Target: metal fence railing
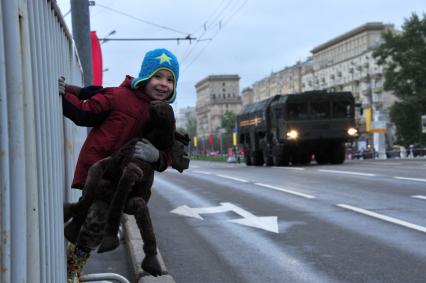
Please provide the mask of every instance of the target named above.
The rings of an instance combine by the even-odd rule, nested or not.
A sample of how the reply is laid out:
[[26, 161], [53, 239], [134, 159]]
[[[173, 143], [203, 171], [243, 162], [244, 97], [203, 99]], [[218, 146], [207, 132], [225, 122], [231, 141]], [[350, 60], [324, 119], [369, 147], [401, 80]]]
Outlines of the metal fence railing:
[[79, 129], [63, 118], [61, 102], [58, 94], [57, 81], [58, 75], [64, 75], [68, 81], [82, 86], [82, 73], [78, 57], [74, 49], [71, 37], [54, 0], [1, 0], [0, 5], [0, 174], [0, 185], [1, 217], [0, 221], [1, 253], [0, 281], [4, 283], [27, 282], [55, 283], [66, 281], [65, 250], [64, 246], [62, 206], [64, 199], [75, 199], [76, 195], [71, 195], [70, 185], [76, 158], [86, 133], [85, 129]]

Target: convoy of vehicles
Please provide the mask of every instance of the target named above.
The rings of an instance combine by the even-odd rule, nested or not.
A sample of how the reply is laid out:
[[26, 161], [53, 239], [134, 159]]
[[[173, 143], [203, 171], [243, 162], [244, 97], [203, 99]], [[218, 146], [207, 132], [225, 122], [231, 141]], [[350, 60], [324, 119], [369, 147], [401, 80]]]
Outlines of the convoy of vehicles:
[[313, 155], [318, 164], [339, 164], [345, 162], [345, 143], [352, 141], [357, 137], [357, 131], [355, 123], [355, 108], [353, 95], [349, 92], [336, 92], [316, 91], [286, 95], [276, 95], [264, 100], [246, 105], [237, 116], [239, 142], [244, 147], [245, 161], [247, 165], [253, 165], [282, 166], [292, 164], [305, 164], [310, 163]]

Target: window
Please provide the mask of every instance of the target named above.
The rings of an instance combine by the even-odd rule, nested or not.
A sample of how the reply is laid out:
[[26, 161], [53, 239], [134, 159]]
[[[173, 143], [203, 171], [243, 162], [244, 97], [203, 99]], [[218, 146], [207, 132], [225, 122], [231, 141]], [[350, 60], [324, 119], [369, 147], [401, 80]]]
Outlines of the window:
[[308, 115], [307, 106], [307, 104], [305, 103], [289, 103], [287, 107], [288, 119], [306, 119]]
[[311, 102], [311, 109], [310, 114], [311, 118], [317, 119], [320, 118], [326, 118], [330, 116], [330, 105], [329, 101], [314, 101], [316, 102]]
[[333, 117], [336, 118], [340, 118], [351, 117], [353, 116], [351, 106], [349, 102], [345, 101], [334, 101], [332, 105], [333, 105]]

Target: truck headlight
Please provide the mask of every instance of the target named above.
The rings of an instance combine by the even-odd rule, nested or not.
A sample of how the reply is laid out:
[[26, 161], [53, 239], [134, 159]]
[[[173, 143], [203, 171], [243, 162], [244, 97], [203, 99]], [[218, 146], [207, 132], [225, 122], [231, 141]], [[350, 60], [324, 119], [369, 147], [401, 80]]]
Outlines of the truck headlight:
[[356, 135], [358, 131], [354, 128], [349, 128], [347, 131], [348, 135], [353, 136], [355, 136]]
[[292, 130], [288, 132], [287, 133], [287, 139], [297, 139], [297, 138], [299, 134], [296, 130]]

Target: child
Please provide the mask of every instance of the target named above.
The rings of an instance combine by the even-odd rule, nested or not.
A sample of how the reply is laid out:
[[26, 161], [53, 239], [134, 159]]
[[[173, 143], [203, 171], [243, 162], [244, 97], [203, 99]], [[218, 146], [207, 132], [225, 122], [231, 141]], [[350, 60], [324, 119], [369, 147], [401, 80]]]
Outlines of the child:
[[[145, 54], [138, 78], [127, 76], [119, 87], [115, 87], [99, 89], [97, 93], [85, 101], [79, 99], [81, 88], [65, 84], [63, 78], [59, 80], [59, 91], [62, 96], [64, 115], [79, 125], [93, 127], [85, 141], [79, 155], [72, 184], [72, 188], [83, 189], [90, 166], [100, 160], [109, 156], [131, 139], [149, 131], [150, 124], [149, 107], [151, 102], [160, 100], [172, 103], [176, 97], [176, 87], [179, 74], [179, 65], [176, 57], [166, 49], [154, 49]], [[171, 162], [170, 151], [159, 151], [149, 143], [138, 142], [135, 147], [135, 156], [154, 165], [155, 171], [164, 171]], [[70, 245], [67, 252], [68, 270], [68, 282], [78, 282], [78, 277], [91, 251]]]

